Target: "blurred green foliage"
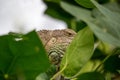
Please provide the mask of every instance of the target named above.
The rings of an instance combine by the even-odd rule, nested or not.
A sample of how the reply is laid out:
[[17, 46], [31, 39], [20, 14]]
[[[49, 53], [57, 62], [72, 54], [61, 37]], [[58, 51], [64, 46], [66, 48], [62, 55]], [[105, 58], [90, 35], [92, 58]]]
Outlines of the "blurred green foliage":
[[7, 35], [1, 36], [0, 37], [0, 80], [20, 80], [18, 79], [25, 80], [35, 80], [36, 76], [41, 73], [46, 71], [49, 67], [50, 64], [43, 46], [42, 43], [37, 35], [38, 34], [34, 31], [31, 32], [25, 35], [23, 35], [15, 33], [11, 33]]
[[[76, 78], [78, 77], [76, 75], [82, 76], [82, 72], [92, 72], [96, 71], [104, 75], [105, 80], [108, 80], [113, 79], [113, 76], [111, 75], [115, 74], [119, 75], [120, 61], [120, 53], [119, 51], [120, 43], [120, 4], [119, 0], [78, 0], [59, 0], [58, 2], [54, 2], [54, 0], [43, 0], [48, 7], [44, 14], [46, 14], [51, 16], [51, 13], [53, 18], [56, 18], [66, 22], [68, 26], [68, 28], [70, 28], [74, 30], [79, 33], [79, 31], [82, 31], [85, 27], [89, 27], [92, 31], [94, 36], [95, 41], [94, 44], [94, 49], [93, 54], [90, 60], [92, 60], [92, 63], [91, 61], [85, 64], [90, 66], [85, 69], [86, 67], [83, 66], [80, 72], [77, 68], [78, 71], [74, 76], [70, 76], [68, 77], [68, 75], [73, 75], [71, 74], [76, 73], [72, 70], [76, 70], [77, 66], [75, 69], [72, 65], [74, 65], [77, 63], [80, 65], [82, 65], [79, 60], [82, 60], [79, 58], [80, 59], [76, 59], [80, 56], [82, 56], [82, 54], [81, 52], [78, 56], [77, 53], [75, 58], [71, 57], [70, 57], [71, 59], [75, 59], [76, 62], [69, 63], [69, 64], [67, 67], [67, 65], [63, 67], [61, 68], [61, 72], [64, 77], [77, 79]], [[65, 56], [62, 63], [66, 60], [68, 60], [66, 64], [70, 61], [69, 56], [69, 54], [73, 54], [69, 52], [70, 53], [66, 53], [67, 56]], [[54, 10], [59, 13], [59, 17], [54, 16], [56, 15], [55, 12], [50, 11], [50, 15], [48, 12], [49, 8], [50, 9]], [[78, 80], [87, 80], [91, 78], [85, 79], [84, 77], [80, 78], [79, 76]], [[91, 69], [91, 68], [93, 64], [97, 64], [95, 68], [97, 69]], [[94, 77], [92, 80], [101, 80], [100, 78], [95, 79]], [[51, 7], [50, 4], [55, 4], [55, 6]], [[69, 70], [67, 68], [70, 64], [71, 66]], [[62, 18], [60, 18], [60, 16], [66, 18], [64, 19]], [[86, 73], [85, 76], [86, 76], [90, 75]], [[80, 49], [80, 51], [83, 51], [79, 48], [75, 48], [78, 49]], [[65, 13], [61, 13], [62, 10]], [[97, 76], [96, 74], [92, 74], [95, 76]], [[76, 42], [79, 41], [81, 40], [76, 40]], [[84, 33], [81, 34], [84, 36]], [[117, 55], [116, 52], [115, 52], [117, 49]], [[69, 19], [67, 20], [69, 21], [65, 20], [65, 19]], [[88, 39], [88, 40], [89, 41], [91, 38]], [[91, 77], [93, 77], [92, 76], [90, 73]], [[80, 44], [81, 43], [77, 44], [80, 45]], [[76, 47], [75, 44], [74, 47]], [[75, 50], [76, 52], [78, 51], [76, 50]], [[88, 56], [88, 54], [85, 55]], [[64, 59], [65, 57], [67, 58], [65, 59]], [[86, 59], [88, 59], [87, 56]], [[68, 73], [70, 74], [65, 74]], [[104, 80], [103, 78], [101, 79]], [[120, 79], [119, 77], [118, 80]], [[65, 63], [63, 64], [65, 65]], [[74, 45], [74, 42], [73, 43]], [[69, 48], [68, 49], [69, 51]], [[65, 72], [67, 73], [64, 73]]]
[[[47, 6], [45, 13], [46, 14], [53, 17], [54, 18], [59, 19], [65, 22], [69, 26], [67, 27], [74, 30], [78, 33], [77, 34], [68, 48], [62, 60], [62, 61], [57, 70], [55, 65], [50, 64], [44, 48], [40, 39], [35, 31], [32, 31], [27, 34], [12, 33], [12, 32], [6, 35], [0, 36], [0, 80], [53, 80], [57, 77], [62, 75], [63, 78], [66, 78], [70, 80], [111, 80], [115, 79], [120, 80], [120, 19], [120, 1], [118, 0], [43, 0], [44, 2]], [[57, 79], [60, 80], [60, 78]]]

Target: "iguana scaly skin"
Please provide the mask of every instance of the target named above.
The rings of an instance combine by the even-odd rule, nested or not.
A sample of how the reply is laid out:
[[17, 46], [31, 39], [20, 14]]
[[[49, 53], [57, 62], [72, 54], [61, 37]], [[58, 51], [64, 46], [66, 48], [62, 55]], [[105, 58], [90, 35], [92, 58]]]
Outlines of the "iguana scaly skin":
[[65, 29], [61, 30], [44, 30], [38, 31], [38, 34], [43, 43], [44, 46], [48, 54], [50, 60], [53, 64], [58, 65], [60, 63], [61, 59], [63, 56], [66, 50], [66, 49], [71, 42], [74, 37], [76, 34], [76, 32], [70, 29]]

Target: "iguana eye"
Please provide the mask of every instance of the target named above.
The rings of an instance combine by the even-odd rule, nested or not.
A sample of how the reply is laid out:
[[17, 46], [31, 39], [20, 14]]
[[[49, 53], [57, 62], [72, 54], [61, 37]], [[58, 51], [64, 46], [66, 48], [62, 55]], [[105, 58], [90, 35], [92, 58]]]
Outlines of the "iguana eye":
[[65, 33], [66, 31], [65, 35], [67, 35], [68, 37], [72, 37], [77, 33], [74, 31], [69, 29], [65, 29]]
[[68, 33], [69, 36], [73, 35], [71, 34], [73, 33]]

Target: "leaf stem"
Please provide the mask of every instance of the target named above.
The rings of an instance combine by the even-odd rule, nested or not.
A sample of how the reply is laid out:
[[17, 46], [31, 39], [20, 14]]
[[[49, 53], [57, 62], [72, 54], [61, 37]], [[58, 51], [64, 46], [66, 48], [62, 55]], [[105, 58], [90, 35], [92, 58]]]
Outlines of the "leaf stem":
[[116, 53], [116, 50], [114, 50], [113, 53], [112, 53], [105, 57], [105, 59], [103, 59], [103, 60], [99, 66], [94, 70], [96, 71], [100, 70], [99, 69], [106, 60], [111, 56]]

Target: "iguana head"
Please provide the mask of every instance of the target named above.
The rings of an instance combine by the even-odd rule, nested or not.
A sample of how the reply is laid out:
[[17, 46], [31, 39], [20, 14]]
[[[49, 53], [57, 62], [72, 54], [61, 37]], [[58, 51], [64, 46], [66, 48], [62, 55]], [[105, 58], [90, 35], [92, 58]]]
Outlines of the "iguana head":
[[63, 30], [44, 30], [38, 31], [38, 34], [43, 43], [43, 45], [44, 45], [49, 57], [50, 61], [54, 64], [56, 65], [60, 63], [61, 59], [63, 56], [66, 50], [66, 49], [71, 42], [74, 37], [76, 34], [76, 32], [70, 29], [65, 29]]

